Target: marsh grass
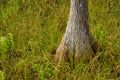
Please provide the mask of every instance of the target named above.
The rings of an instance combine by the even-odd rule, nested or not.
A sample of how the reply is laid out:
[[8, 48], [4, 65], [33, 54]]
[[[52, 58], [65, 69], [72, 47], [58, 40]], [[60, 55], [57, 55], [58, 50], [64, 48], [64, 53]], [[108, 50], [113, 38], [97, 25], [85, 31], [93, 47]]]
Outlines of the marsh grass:
[[76, 65], [77, 66], [73, 69], [71, 68], [68, 63], [63, 62], [58, 70], [52, 63], [53, 58], [52, 56], [60, 42], [65, 31], [66, 26], [67, 24], [69, 13], [69, 0], [34, 0], [33, 1], [29, 0], [0, 0], [0, 80], [106, 80], [111, 79], [115, 80], [120, 79], [120, 1], [118, 0], [89, 0], [89, 19], [90, 29], [95, 38], [99, 44], [99, 49], [97, 55], [93, 59], [86, 63], [82, 62]]

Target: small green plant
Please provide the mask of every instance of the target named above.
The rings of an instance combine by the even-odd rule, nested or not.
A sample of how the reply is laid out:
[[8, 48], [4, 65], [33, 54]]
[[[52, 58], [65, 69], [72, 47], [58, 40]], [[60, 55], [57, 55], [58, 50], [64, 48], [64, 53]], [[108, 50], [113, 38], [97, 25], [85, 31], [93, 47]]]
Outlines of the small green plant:
[[0, 53], [2, 54], [6, 54], [9, 49], [13, 49], [14, 47], [14, 43], [13, 36], [10, 32], [7, 37], [1, 37], [0, 40]]
[[98, 39], [99, 42], [103, 41], [104, 37], [104, 33], [102, 29], [100, 29], [97, 31]]
[[4, 80], [4, 72], [0, 71], [0, 80]]
[[48, 77], [52, 77], [52, 72], [51, 74], [52, 70], [52, 67], [48, 61], [46, 61], [44, 65], [44, 70], [46, 78], [48, 75]]
[[5, 59], [10, 57], [7, 56], [12, 55], [7, 53], [11, 53], [9, 52], [13, 53], [12, 52], [14, 49], [14, 42], [13, 35], [10, 33], [8, 33], [8, 35], [0, 38], [0, 56], [1, 54], [0, 58], [1, 56], [2, 60], [6, 60]]
[[32, 68], [37, 72], [39, 72], [39, 65], [38, 65], [34, 63], [32, 63]]
[[97, 42], [102, 42], [104, 38], [104, 32], [102, 28], [101, 28], [99, 24], [96, 29], [96, 31], [95, 38], [99, 41]]
[[109, 3], [110, 7], [114, 7], [115, 5], [115, 1], [113, 0], [109, 0]]
[[[52, 73], [53, 68], [52, 67], [48, 61], [46, 61], [43, 65], [42, 71], [41, 69], [38, 71], [39, 77], [40, 80], [45, 80], [49, 79], [53, 80], [54, 79], [53, 72]], [[34, 69], [38, 70], [38, 66], [34, 65], [34, 67], [33, 65]]]
[[7, 53], [8, 49], [7, 41], [6, 37], [1, 37], [0, 40], [0, 53], [3, 54]]
[[8, 47], [11, 49], [15, 48], [14, 47], [14, 43], [13, 34], [9, 33], [8, 32], [7, 43]]

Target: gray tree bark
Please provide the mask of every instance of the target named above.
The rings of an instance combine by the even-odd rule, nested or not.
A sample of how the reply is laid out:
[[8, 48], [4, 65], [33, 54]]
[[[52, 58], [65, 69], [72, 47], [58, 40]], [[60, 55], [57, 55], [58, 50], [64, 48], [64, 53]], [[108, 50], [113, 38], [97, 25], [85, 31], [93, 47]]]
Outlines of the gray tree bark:
[[88, 55], [87, 58], [89, 58], [94, 55], [93, 52], [94, 54], [97, 50], [98, 45], [97, 44], [95, 40], [93, 38], [89, 30], [88, 19], [88, 0], [71, 0], [70, 11], [69, 19], [65, 34], [64, 35], [60, 44], [58, 48], [57, 49], [55, 57], [55, 60], [57, 63], [63, 61], [61, 60], [69, 61], [74, 64], [77, 60], [79, 62], [82, 57], [86, 54]]

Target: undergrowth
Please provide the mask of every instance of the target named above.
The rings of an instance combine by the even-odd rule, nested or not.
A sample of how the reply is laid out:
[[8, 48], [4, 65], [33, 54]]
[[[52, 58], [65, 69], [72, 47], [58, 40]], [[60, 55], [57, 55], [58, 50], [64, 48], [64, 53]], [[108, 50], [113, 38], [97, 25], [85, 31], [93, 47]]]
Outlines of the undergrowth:
[[81, 62], [75, 66], [74, 70], [69, 66], [70, 64], [64, 62], [61, 64], [59, 69], [54, 66], [52, 60], [57, 47], [59, 44], [65, 31], [69, 15], [69, 7], [70, 1], [68, 0], [0, 0], [0, 80], [106, 80], [111, 79], [116, 80], [120, 79], [120, 0], [89, 0], [89, 20], [90, 30], [99, 44], [99, 49], [96, 56], [91, 60], [87, 63]]

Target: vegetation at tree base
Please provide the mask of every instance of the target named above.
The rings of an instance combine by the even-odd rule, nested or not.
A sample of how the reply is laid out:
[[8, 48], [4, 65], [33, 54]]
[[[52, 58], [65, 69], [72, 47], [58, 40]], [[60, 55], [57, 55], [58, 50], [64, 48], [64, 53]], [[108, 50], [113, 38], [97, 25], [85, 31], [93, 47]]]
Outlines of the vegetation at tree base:
[[69, 15], [69, 11], [70, 1], [68, 0], [0, 0], [0, 80], [97, 80], [120, 79], [120, 0], [89, 0], [89, 19], [90, 29], [91, 31], [98, 43], [100, 48], [99, 49], [96, 56], [89, 62], [84, 62], [84, 60], [77, 64], [74, 69], [71, 68], [68, 63], [64, 62], [62, 62], [59, 69], [54, 66], [52, 62], [54, 53], [62, 38], [66, 27]]

